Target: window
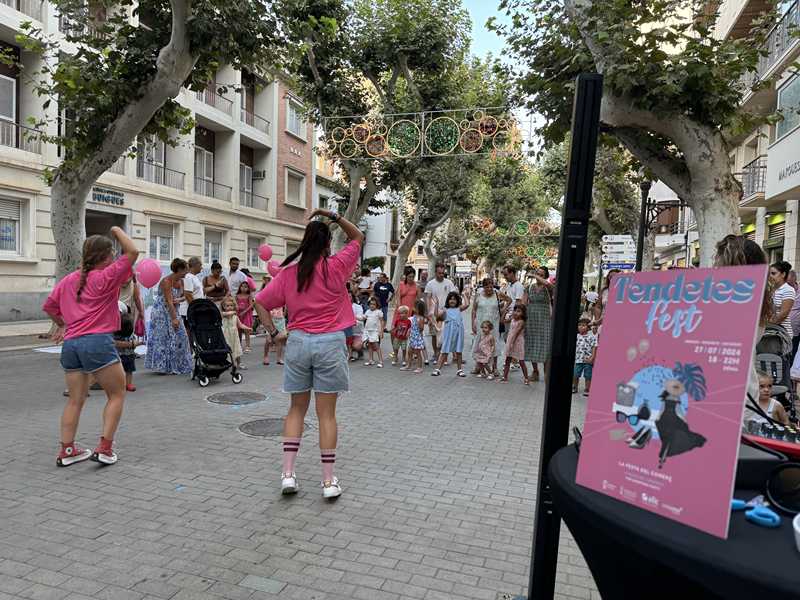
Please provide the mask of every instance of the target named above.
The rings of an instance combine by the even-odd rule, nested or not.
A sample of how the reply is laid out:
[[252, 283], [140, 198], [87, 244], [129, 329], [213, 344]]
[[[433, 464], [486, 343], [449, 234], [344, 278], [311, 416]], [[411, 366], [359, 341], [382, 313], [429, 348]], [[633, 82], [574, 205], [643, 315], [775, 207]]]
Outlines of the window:
[[778, 123], [776, 129], [776, 140], [784, 136], [800, 124], [800, 77], [794, 77], [794, 79], [780, 89], [778, 93], [778, 109], [782, 111], [783, 116], [783, 120]]
[[21, 254], [20, 233], [21, 209], [21, 202], [7, 199], [0, 199], [0, 253], [7, 254]]
[[306, 138], [305, 123], [302, 117], [302, 105], [291, 99], [287, 99], [287, 130], [296, 136], [302, 139]]
[[174, 255], [174, 226], [171, 224], [151, 221], [150, 225], [149, 254], [151, 258], [165, 262], [171, 261]]
[[16, 122], [16, 80], [5, 76], [0, 76], [0, 119]]
[[[253, 207], [253, 168], [247, 165], [240, 163], [240, 203], [245, 206]], [[257, 263], [249, 263], [253, 265]]]
[[164, 184], [165, 146], [164, 142], [155, 138], [154, 136], [148, 136], [146, 137], [140, 137], [137, 142], [137, 152], [138, 156], [137, 167], [137, 177], [153, 183]]
[[247, 243], [247, 264], [252, 267], [257, 268], [261, 268], [261, 263], [259, 255], [259, 248], [264, 242], [263, 238], [248, 236]]
[[214, 153], [196, 146], [195, 151], [195, 192], [207, 196], [213, 196], [214, 166]]
[[204, 262], [209, 264], [215, 261], [220, 261], [222, 254], [223, 233], [220, 231], [209, 230], [205, 229], [204, 250]]
[[425, 254], [424, 249], [424, 245], [422, 244], [418, 244], [417, 247], [417, 254], [418, 256], [422, 256]]
[[329, 207], [329, 201], [328, 197], [321, 195], [319, 197], [319, 208], [322, 209], [328, 209]]
[[301, 208], [305, 208], [305, 177], [302, 175], [287, 169], [286, 188], [286, 203]]

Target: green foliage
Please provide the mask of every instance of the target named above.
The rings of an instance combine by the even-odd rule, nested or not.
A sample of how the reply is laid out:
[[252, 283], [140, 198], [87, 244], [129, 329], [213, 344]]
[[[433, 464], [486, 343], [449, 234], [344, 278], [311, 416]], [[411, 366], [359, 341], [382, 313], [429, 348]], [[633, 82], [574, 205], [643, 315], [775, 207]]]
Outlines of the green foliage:
[[[63, 48], [57, 36], [48, 35], [29, 22], [23, 26], [26, 34], [17, 38], [23, 49], [43, 56], [41, 67], [22, 76], [32, 81], [34, 91], [42, 100], [45, 109], [57, 107], [64, 122], [59, 135], [45, 138], [61, 147], [63, 161], [56, 170], [63, 173], [74, 171], [85, 161], [93, 158], [117, 120], [131, 103], [142, 98], [156, 74], [160, 50], [169, 43], [172, 29], [171, 2], [160, 0], [51, 0], [51, 4], [61, 16], [68, 47]], [[247, 67], [259, 72], [278, 62], [285, 43], [271, 3], [267, 0], [194, 0], [188, 23], [188, 48], [195, 65], [191, 76], [182, 84], [191, 89], [203, 89], [221, 64], [229, 64], [237, 68]], [[176, 133], [188, 133], [193, 127], [189, 112], [173, 100], [167, 100], [142, 131], [169, 143], [175, 144]], [[40, 119], [35, 125], [42, 127], [56, 116]], [[234, 82], [218, 82], [221, 88], [231, 87]]]
[[383, 268], [385, 261], [385, 257], [379, 256], [365, 258], [361, 265], [361, 268], [368, 268], [371, 270], [375, 268]]
[[580, 32], [594, 32], [593, 37], [606, 58], [601, 65], [607, 92], [634, 99], [634, 105], [667, 119], [671, 115], [686, 116], [698, 123], [722, 130], [741, 125], [744, 118], [739, 107], [744, 88], [738, 81], [756, 66], [772, 15], [755, 20], [751, 36], [744, 39], [717, 39], [712, 33], [718, 14], [695, 13], [699, 4], [691, 0], [660, 0], [644, 2], [613, 0], [590, 2], [583, 22], [576, 23], [562, 0], [503, 0], [499, 6], [512, 17], [512, 26], [493, 24], [494, 29], [505, 36], [510, 50], [528, 69], [519, 79], [520, 93], [529, 99], [529, 106], [545, 117], [546, 123], [541, 133], [550, 142], [560, 142], [568, 131], [575, 77], [582, 72], [593, 72], [598, 69]]

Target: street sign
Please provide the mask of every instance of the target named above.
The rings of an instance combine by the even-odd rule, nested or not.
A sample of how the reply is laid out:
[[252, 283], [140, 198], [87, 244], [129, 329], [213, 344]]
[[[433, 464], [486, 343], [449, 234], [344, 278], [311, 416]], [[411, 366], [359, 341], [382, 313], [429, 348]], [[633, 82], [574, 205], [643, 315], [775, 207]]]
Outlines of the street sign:
[[602, 252], [610, 252], [627, 250], [628, 251], [635, 251], [636, 245], [632, 243], [623, 243], [615, 244], [602, 244]]
[[635, 252], [633, 253], [605, 254], [602, 255], [602, 262], [635, 262], [636, 258]]
[[457, 276], [461, 276], [462, 277], [471, 275], [473, 270], [473, 266], [472, 262], [467, 260], [468, 261], [457, 261], [455, 271]]
[[624, 270], [633, 270], [635, 267], [635, 262], [602, 262], [602, 269], [605, 270], [617, 269]]
[[602, 235], [602, 243], [612, 243], [629, 242], [634, 243], [633, 236], [629, 234], [622, 235]]

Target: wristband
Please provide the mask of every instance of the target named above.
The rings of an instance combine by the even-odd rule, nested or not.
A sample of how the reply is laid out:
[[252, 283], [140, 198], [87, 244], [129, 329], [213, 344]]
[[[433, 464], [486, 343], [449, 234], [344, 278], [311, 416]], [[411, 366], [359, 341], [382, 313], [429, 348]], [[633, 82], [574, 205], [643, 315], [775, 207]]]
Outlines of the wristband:
[[330, 220], [335, 223], [339, 221], [340, 216], [337, 212], [333, 211], [332, 211], [329, 217]]

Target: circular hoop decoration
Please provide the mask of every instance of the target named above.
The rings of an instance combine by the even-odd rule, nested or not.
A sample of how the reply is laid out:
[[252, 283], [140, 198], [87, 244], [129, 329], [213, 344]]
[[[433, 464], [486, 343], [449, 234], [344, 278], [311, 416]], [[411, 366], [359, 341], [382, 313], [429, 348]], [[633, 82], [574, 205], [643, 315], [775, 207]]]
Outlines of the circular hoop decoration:
[[506, 119], [502, 118], [498, 120], [498, 125], [499, 129], [505, 129], [508, 127], [508, 123]]
[[499, 127], [498, 121], [495, 117], [491, 116], [485, 116], [479, 123], [478, 128], [481, 133], [486, 136], [492, 136], [498, 131]]
[[477, 110], [473, 112], [473, 120], [480, 122], [483, 119], [485, 115], [483, 111], [481, 110]]
[[459, 124], [460, 130], [464, 131], [470, 128], [471, 124], [471, 122], [467, 119], [462, 119]]
[[498, 131], [492, 138], [492, 146], [497, 150], [501, 152], [508, 152], [512, 150], [513, 143], [513, 139], [509, 132], [505, 131]]
[[413, 155], [419, 147], [421, 142], [421, 137], [419, 127], [412, 121], [404, 119], [393, 122], [386, 135], [386, 138], [389, 152], [396, 157], [404, 158]]
[[351, 158], [355, 155], [358, 150], [358, 147], [355, 142], [351, 139], [345, 139], [339, 146], [339, 151], [342, 157], [347, 158]]
[[481, 149], [483, 142], [483, 136], [478, 129], [467, 129], [461, 136], [460, 141], [460, 145], [464, 152], [470, 153], [474, 153]]
[[366, 143], [366, 151], [369, 156], [374, 157], [379, 157], [385, 155], [387, 151], [387, 146], [385, 138], [379, 135], [374, 135], [369, 137]]
[[526, 255], [531, 258], [537, 256], [536, 248], [531, 246], [528, 246], [526, 250]]
[[345, 129], [341, 127], [337, 126], [332, 131], [330, 135], [331, 140], [336, 143], [342, 142], [345, 138], [347, 134]]
[[353, 138], [357, 143], [362, 144], [366, 143], [370, 136], [371, 131], [369, 125], [365, 124], [358, 124], [353, 127], [352, 134]]
[[435, 155], [444, 155], [450, 153], [459, 143], [460, 132], [458, 124], [450, 117], [442, 116], [432, 120], [425, 130], [425, 145], [430, 152]]
[[326, 151], [330, 154], [334, 153], [337, 147], [337, 142], [331, 139], [326, 142], [325, 147], [326, 147]]
[[516, 235], [521, 237], [527, 235], [529, 228], [529, 223], [524, 220], [520, 220], [514, 224], [513, 230]]

